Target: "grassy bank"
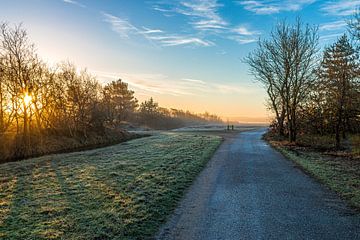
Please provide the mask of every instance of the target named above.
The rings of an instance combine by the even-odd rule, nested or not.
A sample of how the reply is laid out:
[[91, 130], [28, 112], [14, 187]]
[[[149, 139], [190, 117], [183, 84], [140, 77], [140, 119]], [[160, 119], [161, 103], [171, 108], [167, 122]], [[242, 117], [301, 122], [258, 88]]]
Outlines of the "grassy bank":
[[0, 238], [7, 239], [41, 239], [46, 238], [61, 239], [145, 239], [151, 237], [175, 206], [185, 190], [203, 167], [221, 142], [220, 137], [173, 133], [137, 139], [114, 146], [82, 152], [44, 156], [39, 158], [4, 164], [0, 165]]
[[360, 210], [360, 159], [356, 155], [342, 154], [334, 155], [323, 152], [316, 151], [308, 148], [298, 148], [295, 146], [289, 146], [280, 142], [270, 141], [271, 144], [290, 160], [294, 162], [306, 172], [340, 195], [344, 199], [353, 207]]
[[103, 133], [92, 132], [88, 132], [86, 137], [82, 135], [78, 135], [70, 136], [59, 132], [35, 134], [29, 136], [29, 146], [25, 147], [21, 135], [11, 134], [0, 136], [0, 164], [2, 163], [14, 161], [41, 156], [49, 154], [70, 152], [86, 150], [108, 146], [141, 137], [142, 135], [132, 133], [119, 129], [106, 129]]

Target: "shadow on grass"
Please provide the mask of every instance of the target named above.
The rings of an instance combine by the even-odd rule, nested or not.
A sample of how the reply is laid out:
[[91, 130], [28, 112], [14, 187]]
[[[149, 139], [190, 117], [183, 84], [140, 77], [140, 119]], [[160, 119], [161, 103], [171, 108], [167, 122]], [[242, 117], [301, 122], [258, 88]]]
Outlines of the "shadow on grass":
[[133, 140], [126, 143], [89, 151], [45, 156], [20, 162], [7, 163], [0, 165], [0, 186], [2, 198], [0, 216], [0, 227], [1, 237], [7, 239], [150, 239], [174, 208], [188, 186], [205, 165], [221, 142], [220, 137], [177, 133], [171, 133]]

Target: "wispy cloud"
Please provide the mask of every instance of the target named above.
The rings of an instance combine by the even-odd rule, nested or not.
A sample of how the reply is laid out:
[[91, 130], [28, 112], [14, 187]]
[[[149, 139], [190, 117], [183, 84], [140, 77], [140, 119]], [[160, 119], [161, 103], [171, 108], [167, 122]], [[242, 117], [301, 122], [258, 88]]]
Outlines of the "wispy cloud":
[[127, 19], [123, 19], [119, 17], [112, 15], [108, 13], [102, 12], [103, 18], [104, 16], [104, 21], [110, 24], [112, 30], [117, 33], [120, 37], [124, 38], [128, 38], [134, 35], [141, 35], [150, 41], [154, 41], [158, 43], [162, 46], [178, 46], [182, 45], [193, 46], [212, 46], [215, 44], [210, 41], [202, 39], [202, 38], [189, 35], [173, 34], [167, 33], [162, 30], [158, 29], [152, 29], [145, 27], [139, 28], [130, 23]]
[[86, 8], [86, 6], [85, 5], [78, 2], [79, 1], [71, 0], [63, 0], [63, 2], [70, 4], [71, 4], [75, 5], [79, 7]]
[[128, 83], [130, 87], [145, 95], [158, 94], [165, 94], [174, 96], [187, 95], [193, 95], [188, 89], [177, 82], [172, 80], [167, 76], [163, 74], [157, 73], [131, 73], [117, 72], [119, 73], [110, 72], [96, 71], [92, 70], [91, 72], [96, 75], [99, 79], [105, 83], [109, 82], [113, 80], [119, 79], [119, 78]]
[[296, 0], [298, 1], [290, 0], [245, 0], [241, 1], [237, 1], [238, 3], [239, 4], [243, 6], [245, 10], [250, 11], [256, 14], [263, 15], [267, 15], [281, 12], [286, 11], [298, 11], [302, 9], [306, 6], [315, 2], [317, 0]]
[[329, 31], [340, 30], [344, 29], [347, 25], [346, 21], [342, 20], [338, 21], [337, 21], [321, 24], [319, 28], [319, 29], [323, 31]]
[[184, 0], [180, 1], [159, 2], [153, 6], [153, 9], [167, 14], [170, 13], [175, 13], [184, 15], [190, 18], [189, 24], [193, 26], [194, 29], [206, 31], [216, 31], [225, 28], [228, 24], [220, 15], [218, 12], [219, 8], [223, 5], [220, 5], [217, 0]]
[[204, 46], [213, 46], [214, 44], [213, 42], [195, 37], [183, 35], [176, 35], [162, 34], [160, 35], [147, 35], [146, 38], [157, 41], [158, 42], [163, 46], [172, 46], [185, 45]]
[[247, 44], [256, 42], [258, 40], [255, 38], [248, 38], [240, 36], [229, 36], [228, 39], [233, 40], [239, 43], [240, 44]]
[[322, 5], [321, 9], [324, 13], [328, 15], [343, 16], [348, 16], [354, 14], [355, 10], [360, 6], [360, 0], [336, 0], [338, 1], [331, 0]]
[[218, 13], [218, 8], [222, 6], [215, 0], [194, 0], [196, 1], [185, 2], [181, 2], [184, 8], [180, 12], [186, 15], [193, 16], [194, 18], [191, 22], [195, 29], [206, 30], [212, 30], [221, 29], [227, 26], [228, 24]]
[[124, 38], [128, 38], [130, 34], [137, 33], [140, 31], [128, 21], [128, 20], [117, 17], [108, 13], [102, 12], [102, 14], [104, 18], [103, 20], [111, 25], [111, 29], [115, 32], [119, 34], [120, 37]]
[[320, 36], [319, 40], [324, 42], [328, 41], [333, 41], [333, 40], [338, 38], [345, 33], [334, 33], [332, 34], [328, 34]]
[[243, 87], [236, 84], [210, 83], [206, 81], [192, 78], [173, 79], [166, 75], [159, 73], [127, 73], [121, 72], [117, 73], [89, 70], [94, 74], [102, 81], [106, 83], [120, 78], [129, 84], [130, 87], [138, 91], [135, 92], [151, 96], [158, 94], [176, 96], [198, 95], [215, 93], [228, 94], [236, 94], [240, 93], [245, 94], [250, 94], [257, 90], [255, 88]]
[[247, 28], [244, 26], [239, 26], [232, 29], [232, 32], [239, 34], [239, 35], [248, 36], [260, 35], [261, 33], [258, 31], [252, 31]]
[[159, 33], [163, 33], [163, 31], [159, 29], [152, 29], [144, 27], [143, 26], [143, 31], [140, 32], [143, 34], [150, 34]]
[[251, 30], [247, 27], [243, 25], [240, 25], [229, 30], [230, 33], [227, 38], [231, 40], [233, 40], [239, 43], [240, 44], [246, 44], [256, 42], [258, 38], [261, 34], [261, 32], [256, 30]]
[[[165, 14], [173, 13], [174, 14], [179, 14], [188, 17], [186, 24], [187, 23], [192, 26], [192, 30], [194, 30], [203, 36], [205, 34], [216, 34], [216, 36], [236, 41], [241, 44], [244, 44], [254, 42], [261, 33], [258, 31], [251, 30], [243, 25], [235, 27], [231, 26], [230, 22], [225, 21], [219, 13], [219, 10], [223, 5], [216, 0], [183, 0], [169, 1], [169, 2], [158, 0], [156, 4], [153, 6], [153, 10], [159, 11]], [[207, 42], [200, 41], [193, 39], [193, 43], [201, 44], [205, 46], [211, 45], [215, 45], [215, 43], [205, 41]]]
[[184, 78], [181, 80], [186, 81], [191, 83], [195, 83], [206, 84], [203, 80], [194, 79], [188, 78]]

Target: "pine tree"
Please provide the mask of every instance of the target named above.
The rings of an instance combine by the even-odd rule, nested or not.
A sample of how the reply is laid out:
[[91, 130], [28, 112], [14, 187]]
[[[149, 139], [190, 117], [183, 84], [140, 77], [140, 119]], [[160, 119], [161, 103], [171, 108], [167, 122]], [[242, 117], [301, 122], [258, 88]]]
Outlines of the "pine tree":
[[347, 36], [345, 34], [339, 38], [337, 42], [325, 49], [320, 69], [320, 74], [321, 82], [324, 86], [327, 94], [326, 98], [329, 108], [332, 113], [332, 119], [335, 130], [336, 148], [340, 148], [341, 132], [344, 138], [349, 125], [349, 121], [352, 117], [356, 117], [356, 111], [358, 108], [355, 103], [358, 97], [359, 82], [358, 78], [359, 74], [359, 57], [356, 51], [351, 44]]

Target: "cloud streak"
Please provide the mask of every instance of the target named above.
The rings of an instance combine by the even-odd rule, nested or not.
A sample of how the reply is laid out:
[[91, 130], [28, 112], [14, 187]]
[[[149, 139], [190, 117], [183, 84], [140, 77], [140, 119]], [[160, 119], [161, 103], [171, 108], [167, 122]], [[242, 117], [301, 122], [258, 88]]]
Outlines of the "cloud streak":
[[323, 31], [327, 31], [342, 30], [347, 26], [347, 24], [344, 20], [340, 20], [340, 21], [331, 22], [322, 24], [320, 25], [319, 29]]
[[129, 38], [129, 35], [140, 32], [139, 31], [139, 30], [128, 21], [115, 16], [108, 13], [102, 12], [103, 17], [104, 17], [103, 21], [108, 23], [111, 25], [111, 29], [119, 35], [120, 37], [125, 38]]
[[356, 8], [360, 6], [360, 0], [343, 0], [335, 1], [331, 0], [333, 1], [328, 1], [328, 2], [322, 5], [321, 10], [323, 12], [327, 15], [342, 16], [348, 16], [354, 14]]
[[268, 15], [278, 13], [285, 11], [298, 11], [302, 9], [302, 8], [315, 2], [317, 0], [296, 0], [298, 1], [288, 0], [284, 1], [280, 0], [246, 0], [242, 1], [237, 1], [238, 4], [243, 6], [245, 10], [252, 12], [259, 15]]
[[229, 30], [230, 31], [231, 35], [228, 36], [228, 39], [233, 40], [239, 43], [240, 44], [247, 44], [251, 43], [256, 42], [261, 33], [260, 31], [252, 30], [251, 30], [243, 25], [241, 25]]
[[146, 35], [145, 37], [150, 40], [153, 40], [158, 42], [163, 46], [172, 46], [187, 45], [200, 46], [204, 46], [206, 47], [215, 45], [213, 42], [195, 37], [183, 35], [176, 35], [162, 34], [160, 35]]
[[66, 3], [70, 4], [75, 5], [82, 8], [86, 8], [86, 6], [74, 0], [63, 0], [64, 3]]
[[120, 78], [124, 81], [128, 83], [131, 88], [134, 88], [142, 94], [151, 96], [154, 94], [177, 96], [186, 96], [217, 93], [226, 94], [250, 94], [257, 89], [246, 87], [242, 87], [238, 85], [225, 84], [213, 83], [209, 83], [203, 80], [195, 79], [191, 78], [173, 79], [166, 75], [159, 73], [115, 73], [89, 70], [94, 74], [103, 82], [106, 83]]
[[320, 36], [319, 40], [320, 39], [322, 41], [330, 41], [330, 40], [332, 41], [337, 38], [338, 38], [345, 33], [334, 33], [332, 34], [328, 34]]
[[191, 19], [189, 23], [195, 29], [205, 31], [217, 31], [226, 27], [228, 24], [220, 15], [218, 12], [219, 8], [223, 6], [216, 0], [184, 0], [180, 1], [175, 1], [164, 3], [166, 2], [160, 2], [153, 6], [153, 10], [159, 11], [167, 14], [171, 13], [175, 13], [187, 16]]
[[[159, 11], [166, 15], [170, 13], [175, 14], [179, 14], [188, 17], [189, 19], [187, 23], [192, 26], [192, 29], [196, 31], [201, 35], [208, 34], [216, 34], [216, 36], [235, 41], [241, 44], [248, 44], [256, 41], [258, 36], [262, 33], [258, 31], [253, 31], [243, 25], [235, 27], [231, 26], [231, 24], [223, 19], [219, 13], [219, 10], [223, 5], [216, 0], [177, 0], [179, 1], [167, 2], [161, 1], [154, 5], [153, 6], [153, 10]], [[215, 45], [215, 43], [204, 41], [206, 42], [194, 40], [191, 42], [207, 46]]]
[[188, 78], [184, 78], [181, 80], [186, 81], [192, 83], [207, 84], [202, 80]]
[[189, 35], [171, 34], [167, 33], [162, 30], [158, 29], [152, 29], [145, 27], [143, 27], [140, 29], [129, 22], [129, 21], [102, 11], [103, 21], [110, 24], [112, 30], [118, 34], [122, 38], [129, 38], [134, 35], [141, 35], [148, 40], [156, 42], [165, 47], [174, 46], [201, 46], [205, 47], [212, 46], [215, 44], [213, 42], [197, 37]]

